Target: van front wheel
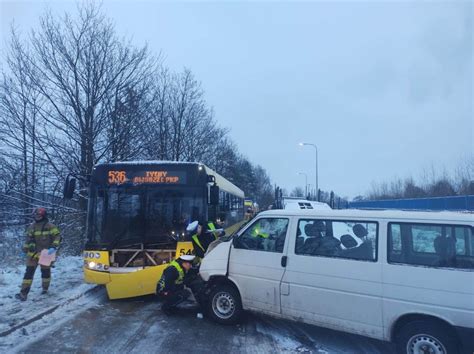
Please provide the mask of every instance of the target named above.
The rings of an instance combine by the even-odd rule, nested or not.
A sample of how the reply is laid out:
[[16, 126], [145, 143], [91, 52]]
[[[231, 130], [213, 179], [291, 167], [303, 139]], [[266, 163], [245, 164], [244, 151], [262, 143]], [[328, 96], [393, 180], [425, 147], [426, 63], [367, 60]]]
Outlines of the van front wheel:
[[450, 329], [446, 326], [433, 321], [421, 320], [417, 320], [408, 323], [402, 327], [398, 333], [396, 340], [397, 352], [401, 354], [433, 353], [434, 354], [457, 354], [458, 350], [455, 339], [452, 335]]
[[237, 290], [231, 286], [227, 285], [216, 285], [211, 292], [208, 303], [208, 312], [211, 318], [218, 323], [227, 324], [233, 324], [238, 321], [243, 311], [239, 294]]

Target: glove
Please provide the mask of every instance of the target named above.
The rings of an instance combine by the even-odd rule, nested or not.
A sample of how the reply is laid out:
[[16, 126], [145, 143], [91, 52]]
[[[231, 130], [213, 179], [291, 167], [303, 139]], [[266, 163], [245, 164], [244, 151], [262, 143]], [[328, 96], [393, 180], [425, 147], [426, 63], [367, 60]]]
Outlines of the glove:
[[48, 249], [48, 255], [51, 255], [55, 253], [56, 251], [57, 250], [53, 247], [52, 247]]
[[21, 251], [19, 255], [21, 259], [22, 258], [26, 258], [27, 257], [27, 253], [23, 251]]

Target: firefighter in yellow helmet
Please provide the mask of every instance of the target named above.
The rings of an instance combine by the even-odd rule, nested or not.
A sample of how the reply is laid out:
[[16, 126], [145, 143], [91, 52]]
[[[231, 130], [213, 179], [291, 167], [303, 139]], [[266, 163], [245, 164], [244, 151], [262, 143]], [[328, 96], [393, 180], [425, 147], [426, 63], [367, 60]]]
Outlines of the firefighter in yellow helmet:
[[[60, 232], [58, 227], [48, 221], [46, 209], [42, 207], [35, 209], [33, 214], [34, 222], [26, 229], [26, 240], [23, 246], [23, 250], [26, 254], [26, 268], [20, 292], [14, 296], [24, 302], [30, 290], [33, 279], [38, 263], [41, 251], [47, 250], [49, 255], [55, 254], [60, 244]], [[42, 283], [42, 294], [46, 294], [49, 288], [51, 277], [51, 266], [40, 265], [41, 269]]]

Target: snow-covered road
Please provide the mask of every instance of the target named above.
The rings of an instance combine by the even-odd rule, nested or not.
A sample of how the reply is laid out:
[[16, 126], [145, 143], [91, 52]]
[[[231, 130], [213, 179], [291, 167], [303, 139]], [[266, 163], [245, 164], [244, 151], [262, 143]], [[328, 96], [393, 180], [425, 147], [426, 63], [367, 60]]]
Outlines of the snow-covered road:
[[[161, 313], [158, 303], [152, 298], [116, 301], [109, 301], [103, 288], [94, 294], [80, 299], [76, 304], [44, 317], [40, 322], [43, 327], [39, 333], [29, 333], [29, 328], [10, 337], [9, 343], [1, 343], [6, 338], [0, 338], [0, 352], [43, 353], [165, 353], [183, 350], [195, 353], [221, 352], [226, 353], [288, 353], [292, 352], [315, 353], [393, 353], [392, 345], [369, 339], [311, 326], [249, 314], [241, 324], [233, 326], [222, 326], [205, 319], [196, 319], [196, 312], [191, 308], [183, 309], [176, 316], [168, 317]], [[38, 322], [33, 330], [39, 331]]]
[[78, 257], [64, 257], [58, 261], [53, 273], [51, 294], [40, 296], [40, 274], [39, 269], [28, 302], [20, 302], [12, 297], [18, 290], [24, 270], [22, 266], [3, 269], [0, 273], [0, 353], [164, 353], [184, 350], [194, 353], [222, 352], [227, 353], [287, 353], [291, 352], [332, 353], [378, 353], [389, 354], [394, 352], [390, 344], [330, 330], [257, 315], [248, 314], [241, 324], [233, 326], [221, 326], [207, 319], [198, 319], [192, 306], [182, 309], [176, 316], [168, 317], [160, 311], [160, 304], [152, 297], [114, 301], [108, 300], [104, 288], [84, 284], [82, 280], [82, 259]]
[[23, 264], [15, 266], [5, 267], [0, 270], [0, 314], [0, 335], [15, 326], [43, 313], [48, 310], [65, 303], [80, 296], [94, 286], [83, 283], [82, 269], [83, 261], [81, 257], [60, 257], [52, 271], [52, 281], [49, 294], [45, 295], [41, 295], [41, 273], [39, 267], [36, 272], [30, 293], [26, 302], [21, 302], [14, 298], [14, 295], [19, 292], [25, 268]]

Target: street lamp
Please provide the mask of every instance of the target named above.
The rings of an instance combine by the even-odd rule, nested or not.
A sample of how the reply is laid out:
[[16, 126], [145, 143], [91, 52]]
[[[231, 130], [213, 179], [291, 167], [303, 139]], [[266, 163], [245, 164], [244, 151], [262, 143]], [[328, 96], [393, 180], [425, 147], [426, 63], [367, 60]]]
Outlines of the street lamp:
[[303, 172], [298, 172], [298, 175], [304, 175], [305, 177], [305, 198], [307, 198], [308, 194], [308, 189], [307, 174]]
[[298, 144], [301, 146], [311, 146], [315, 148], [315, 172], [316, 170], [315, 179], [315, 184], [316, 196], [316, 200], [320, 199], [319, 198], [319, 194], [318, 177], [318, 149], [316, 145], [311, 143], [301, 142]]

